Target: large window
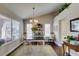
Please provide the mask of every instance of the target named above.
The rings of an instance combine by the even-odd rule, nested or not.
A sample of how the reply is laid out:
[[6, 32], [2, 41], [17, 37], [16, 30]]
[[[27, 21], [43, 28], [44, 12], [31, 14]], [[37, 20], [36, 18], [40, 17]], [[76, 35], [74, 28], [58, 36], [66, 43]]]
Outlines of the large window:
[[19, 39], [19, 22], [6, 17], [0, 15], [0, 45], [1, 45], [7, 42], [14, 40]]
[[[11, 41], [11, 20], [9, 20], [7, 19], [7, 20], [6, 19], [0, 19], [0, 41], [1, 43], [8, 42], [8, 41]], [[2, 41], [2, 42], [1, 41]]]
[[27, 24], [27, 39], [32, 39], [32, 24]]
[[12, 39], [14, 40], [19, 39], [19, 22], [18, 22], [14, 20], [12, 20]]
[[44, 27], [45, 32], [44, 37], [48, 37], [49, 39], [50, 35], [50, 24], [45, 24], [45, 29]]

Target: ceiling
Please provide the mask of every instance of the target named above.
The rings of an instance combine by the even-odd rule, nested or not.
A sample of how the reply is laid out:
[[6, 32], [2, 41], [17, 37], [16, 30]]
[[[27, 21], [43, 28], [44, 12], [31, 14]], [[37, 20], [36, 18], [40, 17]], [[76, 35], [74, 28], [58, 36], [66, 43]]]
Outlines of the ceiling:
[[18, 16], [23, 19], [28, 18], [33, 16], [33, 9], [32, 9], [34, 5], [35, 7], [35, 17], [38, 16], [44, 15], [49, 13], [54, 12], [58, 9], [59, 9], [60, 6], [61, 8], [62, 3], [3, 3], [5, 4], [1, 4], [3, 5], [9, 9], [13, 12]]

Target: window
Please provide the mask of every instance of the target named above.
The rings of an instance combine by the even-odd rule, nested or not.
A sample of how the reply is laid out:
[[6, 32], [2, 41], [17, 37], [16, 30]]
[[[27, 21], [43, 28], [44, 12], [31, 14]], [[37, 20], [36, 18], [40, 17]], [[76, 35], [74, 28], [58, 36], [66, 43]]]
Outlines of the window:
[[45, 32], [44, 37], [48, 37], [49, 39], [50, 35], [50, 24], [45, 24]]
[[27, 39], [32, 39], [32, 24], [27, 24]]
[[17, 20], [12, 20], [12, 39], [14, 40], [19, 39], [19, 22], [15, 21]]
[[8, 42], [12, 40], [11, 37], [11, 19], [6, 19], [0, 18], [0, 45], [6, 42]]
[[0, 15], [0, 45], [1, 45], [7, 42], [14, 40], [19, 39], [19, 25], [20, 23], [19, 22], [6, 17]]

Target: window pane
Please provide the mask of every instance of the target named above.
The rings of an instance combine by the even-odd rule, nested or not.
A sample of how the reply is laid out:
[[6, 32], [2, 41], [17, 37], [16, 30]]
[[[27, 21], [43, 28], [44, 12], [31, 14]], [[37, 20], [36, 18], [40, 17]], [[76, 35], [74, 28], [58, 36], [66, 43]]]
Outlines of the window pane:
[[19, 38], [19, 22], [14, 20], [12, 20], [12, 40], [20, 39]]
[[2, 18], [0, 18], [0, 45], [1, 45], [6, 42], [11, 41], [11, 19], [7, 19], [6, 17], [6, 19]]
[[45, 24], [45, 32], [44, 37], [50, 37], [50, 24]]
[[27, 39], [32, 39], [32, 24], [27, 24]]
[[14, 40], [19, 39], [19, 24], [21, 23], [17, 22], [19, 21], [13, 20], [4, 16], [1, 16], [0, 14], [0, 45], [1, 45], [7, 42]]

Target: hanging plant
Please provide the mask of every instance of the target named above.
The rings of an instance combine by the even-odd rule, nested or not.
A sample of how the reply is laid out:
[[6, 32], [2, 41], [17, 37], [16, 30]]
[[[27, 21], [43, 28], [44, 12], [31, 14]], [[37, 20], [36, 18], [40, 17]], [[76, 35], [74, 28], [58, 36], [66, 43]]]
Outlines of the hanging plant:
[[59, 10], [59, 14], [61, 12], [68, 7], [71, 3], [65, 3]]

